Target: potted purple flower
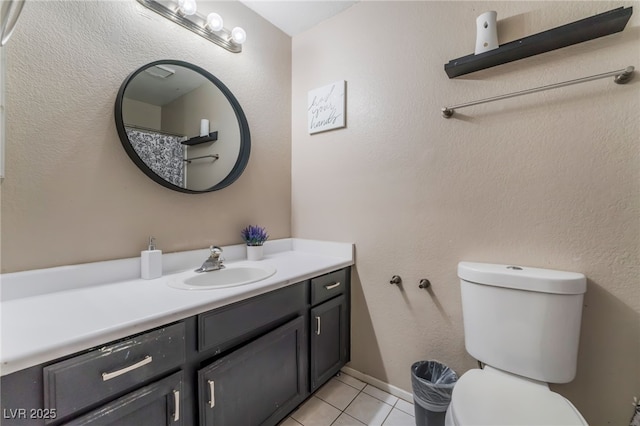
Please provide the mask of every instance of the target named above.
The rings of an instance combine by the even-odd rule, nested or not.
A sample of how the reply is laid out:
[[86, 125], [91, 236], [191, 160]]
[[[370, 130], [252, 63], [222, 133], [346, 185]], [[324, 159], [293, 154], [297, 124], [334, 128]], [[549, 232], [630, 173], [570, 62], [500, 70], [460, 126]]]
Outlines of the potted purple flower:
[[263, 244], [269, 237], [265, 229], [265, 228], [255, 225], [249, 225], [240, 232], [243, 240], [247, 246], [247, 260], [254, 261], [261, 260], [263, 257]]

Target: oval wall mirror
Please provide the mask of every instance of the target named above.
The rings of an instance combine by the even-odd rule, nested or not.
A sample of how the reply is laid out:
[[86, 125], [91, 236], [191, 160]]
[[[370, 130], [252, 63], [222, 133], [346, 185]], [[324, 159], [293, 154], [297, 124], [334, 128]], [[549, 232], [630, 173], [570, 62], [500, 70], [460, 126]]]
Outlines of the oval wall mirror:
[[115, 118], [117, 130], [122, 144], [128, 155], [141, 170], [157, 183], [174, 190], [187, 193], [202, 193], [221, 189], [233, 183], [243, 172], [248, 162], [250, 151], [250, 133], [246, 118], [237, 100], [226, 86], [208, 71], [189, 63], [175, 60], [161, 60], [144, 65], [126, 78], [117, 95], [115, 107]]

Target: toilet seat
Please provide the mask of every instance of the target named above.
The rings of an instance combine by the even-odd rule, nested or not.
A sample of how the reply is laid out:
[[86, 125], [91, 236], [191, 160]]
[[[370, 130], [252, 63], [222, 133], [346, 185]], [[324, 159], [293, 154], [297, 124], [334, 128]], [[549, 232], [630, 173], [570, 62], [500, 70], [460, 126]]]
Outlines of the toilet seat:
[[544, 425], [565, 426], [583, 426], [588, 425], [576, 408], [565, 398], [549, 389], [545, 383], [537, 382], [486, 366], [483, 370], [473, 369], [462, 375], [454, 387], [451, 404], [447, 412], [447, 424], [463, 426], [477, 425], [540, 426]]

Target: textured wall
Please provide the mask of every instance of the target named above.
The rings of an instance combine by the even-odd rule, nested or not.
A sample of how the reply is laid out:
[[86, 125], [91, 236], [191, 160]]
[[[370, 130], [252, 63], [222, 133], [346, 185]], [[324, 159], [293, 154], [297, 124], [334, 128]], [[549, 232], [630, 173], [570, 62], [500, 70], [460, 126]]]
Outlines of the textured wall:
[[[515, 264], [584, 272], [589, 279], [584, 309], [578, 371], [574, 383], [553, 387], [574, 402], [592, 425], [629, 424], [632, 398], [640, 393], [640, 309], [639, 271], [640, 163], [640, 77], [623, 87], [608, 79], [465, 109], [448, 121], [439, 116], [441, 107], [640, 64], [638, 2], [365, 2], [293, 39], [292, 162], [292, 228], [293, 236], [355, 242], [357, 254], [353, 298], [352, 368], [411, 391], [409, 365], [419, 359], [440, 359], [461, 373], [475, 364], [464, 348], [457, 265], [460, 260]], [[624, 5], [636, 7], [625, 32], [450, 80], [445, 75], [442, 64], [475, 51], [475, 17], [488, 10], [497, 10], [501, 44]], [[341, 79], [347, 80], [347, 128], [310, 136], [306, 130], [307, 91]], [[420, 278], [430, 278], [433, 291], [417, 289]], [[388, 285], [393, 273], [403, 276], [403, 287]]]
[[[240, 242], [240, 229], [250, 223], [266, 226], [273, 238], [290, 236], [290, 159], [291, 39], [238, 2], [198, 2], [203, 12], [219, 11], [230, 28], [239, 24], [247, 30], [248, 40], [241, 54], [232, 54], [132, 1], [67, 1], [27, 2], [7, 50], [7, 118], [6, 177], [2, 184], [2, 272], [6, 272], [137, 256], [150, 235], [156, 236], [159, 248], [167, 252]], [[161, 187], [139, 171], [122, 148], [116, 131], [113, 112], [116, 93], [126, 76], [142, 65], [160, 59], [185, 60], [208, 70], [226, 84], [241, 104], [249, 122], [252, 138], [251, 158], [244, 174], [232, 186], [216, 192], [196, 195], [183, 194]]]

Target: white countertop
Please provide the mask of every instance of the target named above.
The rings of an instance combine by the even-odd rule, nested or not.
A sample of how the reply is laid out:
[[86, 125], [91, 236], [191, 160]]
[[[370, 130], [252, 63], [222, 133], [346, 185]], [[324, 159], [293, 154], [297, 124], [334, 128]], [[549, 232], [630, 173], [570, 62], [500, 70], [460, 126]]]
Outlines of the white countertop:
[[[199, 267], [209, 254], [208, 249], [163, 255], [163, 277], [151, 280], [140, 279], [140, 259], [136, 258], [21, 272], [2, 275], [0, 284], [2, 293], [0, 308], [1, 325], [0, 372], [4, 375], [46, 362], [219, 307], [295, 283], [354, 264], [353, 244], [294, 239], [268, 241], [264, 246], [265, 258], [257, 263], [267, 263], [278, 270], [274, 275], [261, 281], [240, 286], [208, 290], [184, 290], [169, 287], [166, 282], [177, 274]], [[226, 264], [246, 262], [244, 245], [223, 247]]]

